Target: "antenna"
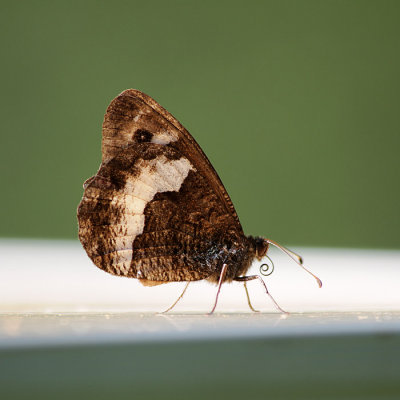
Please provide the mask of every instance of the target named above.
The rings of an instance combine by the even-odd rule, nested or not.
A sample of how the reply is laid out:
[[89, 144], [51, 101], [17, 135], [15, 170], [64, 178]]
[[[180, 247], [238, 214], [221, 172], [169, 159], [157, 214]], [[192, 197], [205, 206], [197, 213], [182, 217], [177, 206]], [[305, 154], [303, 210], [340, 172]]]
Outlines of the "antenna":
[[315, 278], [320, 288], [322, 287], [322, 281], [315, 275], [309, 270], [305, 267], [303, 265], [303, 258], [294, 252], [286, 248], [274, 241], [270, 239], [265, 239], [266, 242], [273, 245], [278, 248], [285, 253], [291, 258], [302, 268], [312, 276]]

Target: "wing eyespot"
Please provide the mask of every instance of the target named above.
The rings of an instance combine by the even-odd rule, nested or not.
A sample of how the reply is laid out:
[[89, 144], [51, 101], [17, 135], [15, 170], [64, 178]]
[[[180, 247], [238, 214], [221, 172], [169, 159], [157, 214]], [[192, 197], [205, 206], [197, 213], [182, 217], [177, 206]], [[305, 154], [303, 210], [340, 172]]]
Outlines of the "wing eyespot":
[[143, 129], [137, 129], [133, 135], [132, 139], [137, 142], [140, 143], [152, 142], [151, 141], [153, 137], [153, 134], [147, 130]]

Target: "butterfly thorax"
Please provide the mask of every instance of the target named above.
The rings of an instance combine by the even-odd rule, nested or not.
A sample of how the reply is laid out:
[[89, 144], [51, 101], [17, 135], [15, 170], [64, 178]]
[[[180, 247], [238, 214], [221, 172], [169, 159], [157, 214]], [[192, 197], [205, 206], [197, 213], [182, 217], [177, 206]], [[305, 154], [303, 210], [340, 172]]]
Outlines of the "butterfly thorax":
[[222, 267], [225, 263], [228, 266], [224, 281], [225, 282], [229, 282], [233, 280], [237, 277], [244, 276], [255, 259], [257, 246], [256, 239], [251, 236], [247, 237], [243, 235], [241, 237], [237, 237], [232, 241], [226, 240], [223, 242], [218, 242], [212, 247], [210, 247], [209, 252], [202, 255], [203, 256], [201, 261], [210, 265], [215, 265], [215, 272], [206, 279], [211, 282], [217, 283], [219, 279]]

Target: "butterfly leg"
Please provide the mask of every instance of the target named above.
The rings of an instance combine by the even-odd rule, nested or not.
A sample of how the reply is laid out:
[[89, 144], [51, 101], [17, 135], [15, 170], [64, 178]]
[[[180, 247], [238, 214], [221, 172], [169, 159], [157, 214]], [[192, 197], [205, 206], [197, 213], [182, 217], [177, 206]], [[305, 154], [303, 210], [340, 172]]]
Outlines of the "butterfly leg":
[[166, 313], [174, 308], [177, 303], [178, 303], [185, 293], [187, 289], [187, 288], [189, 285], [190, 281], [188, 281], [183, 291], [176, 301], [167, 309], [165, 311], [161, 312], [162, 314]]
[[[254, 278], [251, 276], [249, 277], [238, 277], [233, 280], [238, 281], [242, 281], [244, 284], [244, 286], [246, 294], [248, 305], [249, 307], [252, 311], [257, 313], [261, 311], [254, 309], [254, 307], [252, 306], [248, 290], [247, 286], [247, 282], [248, 280], [252, 280]], [[248, 278], [253, 278], [251, 279], [247, 279]], [[242, 279], [245, 278], [247, 278], [246, 279]]]
[[[257, 279], [260, 281], [264, 288], [266, 293], [271, 299], [275, 305], [277, 309], [283, 313], [288, 314], [288, 312], [287, 312], [281, 308], [269, 292], [265, 283], [261, 277], [257, 275], [253, 275], [251, 276], [237, 277], [233, 280], [238, 281], [246, 282], [252, 280]], [[250, 301], [249, 304], [249, 305], [252, 310], [255, 310], [250, 305]], [[247, 288], [246, 286], [247, 297], [248, 295]], [[249, 297], [248, 297], [248, 301], [249, 301]]]
[[214, 305], [211, 311], [207, 314], [212, 315], [217, 305], [219, 295], [224, 278], [226, 274], [228, 264], [224, 264], [223, 265], [220, 275], [217, 292]]
[[254, 308], [251, 303], [246, 281], [244, 281], [244, 286], [246, 294], [248, 305], [249, 307], [252, 311], [257, 313], [261, 311], [254, 309]]

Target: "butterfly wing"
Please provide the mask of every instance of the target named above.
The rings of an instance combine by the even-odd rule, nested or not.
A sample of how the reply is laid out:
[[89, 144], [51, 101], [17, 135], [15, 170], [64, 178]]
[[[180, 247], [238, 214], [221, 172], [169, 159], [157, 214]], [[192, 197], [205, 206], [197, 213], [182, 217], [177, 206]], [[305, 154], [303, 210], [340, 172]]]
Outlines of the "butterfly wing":
[[174, 281], [184, 281], [204, 279], [215, 273], [224, 254], [223, 242], [229, 243], [240, 239], [243, 235], [241, 226], [229, 197], [212, 166], [190, 134], [166, 111], [152, 99], [138, 91], [128, 90], [113, 100], [107, 111], [103, 126], [103, 159], [99, 171], [85, 183], [85, 192], [78, 209], [79, 237], [90, 258], [99, 267], [113, 274], [137, 278], [146, 284]]

